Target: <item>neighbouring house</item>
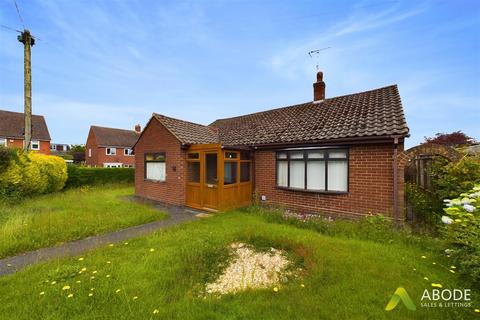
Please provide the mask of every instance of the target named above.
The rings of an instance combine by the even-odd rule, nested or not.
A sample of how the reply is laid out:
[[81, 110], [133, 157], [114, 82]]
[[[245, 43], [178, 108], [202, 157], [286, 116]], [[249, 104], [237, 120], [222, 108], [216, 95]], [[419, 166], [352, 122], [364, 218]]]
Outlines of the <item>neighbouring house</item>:
[[51, 152], [53, 153], [57, 152], [58, 153], [64, 153], [69, 151], [70, 150], [70, 146], [69, 144], [51, 143], [50, 148]]
[[404, 220], [404, 164], [396, 159], [404, 147], [404, 140], [409, 134], [397, 85], [337, 97], [325, 98], [325, 84], [320, 71], [313, 86], [314, 101], [241, 116], [217, 120], [207, 126], [172, 118], [154, 113], [143, 131], [134, 148], [136, 165], [135, 190], [137, 196], [172, 204], [208, 210], [225, 210], [250, 204], [254, 200], [283, 207], [303, 213], [317, 213], [330, 216], [357, 217], [373, 214], [381, 214], [400, 220]]
[[[24, 145], [25, 123], [24, 113], [15, 112], [0, 110], [0, 146], [23, 149]], [[32, 122], [32, 137], [30, 145], [30, 150], [44, 154], [50, 154], [50, 142], [51, 140], [48, 128], [44, 117], [40, 115], [32, 115], [31, 124]]]
[[91, 126], [89, 132], [85, 148], [85, 162], [87, 166], [96, 167], [134, 167], [135, 163], [134, 153], [132, 148], [140, 135], [141, 129], [140, 125], [136, 125], [134, 130], [128, 130], [95, 126]]

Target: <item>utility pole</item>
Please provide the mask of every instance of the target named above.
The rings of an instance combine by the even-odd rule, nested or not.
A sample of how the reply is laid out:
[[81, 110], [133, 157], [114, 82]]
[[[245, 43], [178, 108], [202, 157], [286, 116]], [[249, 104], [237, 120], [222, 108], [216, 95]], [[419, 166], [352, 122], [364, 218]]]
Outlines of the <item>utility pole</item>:
[[25, 119], [24, 140], [24, 151], [26, 152], [29, 150], [32, 137], [32, 126], [31, 122], [32, 116], [32, 100], [31, 77], [31, 48], [35, 43], [35, 39], [31, 35], [29, 29], [24, 29], [24, 31], [18, 36], [18, 40], [24, 44], [24, 115]]

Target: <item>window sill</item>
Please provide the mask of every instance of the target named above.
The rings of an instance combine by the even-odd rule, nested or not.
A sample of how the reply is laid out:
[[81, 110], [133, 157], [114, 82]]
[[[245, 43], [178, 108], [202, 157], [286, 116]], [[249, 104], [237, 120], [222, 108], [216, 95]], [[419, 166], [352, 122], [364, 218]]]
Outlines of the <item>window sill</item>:
[[160, 180], [148, 179], [144, 178], [144, 182], [160, 183], [161, 184], [166, 183], [166, 180]]
[[321, 191], [309, 190], [297, 188], [293, 188], [277, 186], [275, 188], [280, 190], [291, 191], [295, 191], [300, 192], [317, 194], [334, 195], [349, 195], [349, 192], [347, 191]]

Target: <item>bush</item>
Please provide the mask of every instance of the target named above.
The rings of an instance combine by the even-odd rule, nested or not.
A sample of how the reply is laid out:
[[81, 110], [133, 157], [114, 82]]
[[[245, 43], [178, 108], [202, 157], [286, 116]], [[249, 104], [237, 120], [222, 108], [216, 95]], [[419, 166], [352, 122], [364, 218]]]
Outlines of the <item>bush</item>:
[[68, 187], [77, 187], [87, 185], [96, 185], [114, 183], [134, 183], [134, 168], [96, 168], [82, 167], [74, 165], [68, 165], [68, 179], [66, 185]]
[[49, 156], [32, 152], [28, 153], [24, 153], [20, 150], [8, 150], [2, 149], [0, 152], [2, 160], [1, 159], [2, 173], [0, 176], [0, 197], [8, 199], [16, 199], [22, 197], [38, 194], [43, 194], [62, 190], [67, 179], [67, 172], [66, 165], [63, 159], [55, 156]]
[[428, 225], [433, 225], [437, 223], [442, 214], [443, 204], [441, 200], [437, 198], [436, 194], [423, 189], [416, 184], [412, 183], [405, 183], [405, 194], [407, 203], [413, 207], [413, 210], [421, 223]]
[[480, 184], [480, 157], [476, 156], [467, 156], [457, 162], [447, 163], [445, 159], [439, 158], [435, 160], [432, 164], [431, 172], [432, 176], [432, 187], [437, 198], [441, 200], [448, 198], [448, 199], [457, 197], [458, 195], [466, 190], [472, 189], [476, 184]]
[[446, 216], [442, 217], [442, 221], [446, 224], [442, 231], [445, 238], [452, 247], [447, 250], [452, 256], [460, 267], [460, 272], [472, 278], [475, 285], [480, 287], [480, 183], [468, 192], [460, 194], [460, 197], [451, 200], [447, 198], [445, 201], [448, 208], [444, 209]]

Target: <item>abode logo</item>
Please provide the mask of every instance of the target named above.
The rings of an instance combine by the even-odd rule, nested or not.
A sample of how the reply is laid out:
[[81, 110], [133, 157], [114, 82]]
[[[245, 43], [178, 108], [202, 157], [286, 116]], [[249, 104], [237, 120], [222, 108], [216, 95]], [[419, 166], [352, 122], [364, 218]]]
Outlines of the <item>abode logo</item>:
[[[420, 306], [423, 308], [442, 308], [461, 307], [459, 308], [471, 307], [471, 289], [425, 289], [422, 294], [420, 301]], [[398, 287], [387, 304], [385, 308], [386, 311], [390, 311], [396, 308], [401, 300], [408, 310], [415, 311], [417, 307], [407, 292], [403, 287]]]
[[398, 287], [392, 296], [385, 308], [386, 311], [390, 311], [394, 309], [398, 304], [401, 300], [405, 306], [408, 310], [415, 311], [416, 307], [412, 300], [405, 289], [402, 287]]

